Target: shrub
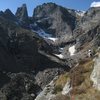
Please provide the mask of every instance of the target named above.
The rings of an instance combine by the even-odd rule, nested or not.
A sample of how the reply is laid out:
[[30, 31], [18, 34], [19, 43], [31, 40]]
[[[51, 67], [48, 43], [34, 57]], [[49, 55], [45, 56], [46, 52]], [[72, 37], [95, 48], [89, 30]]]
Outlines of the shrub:
[[54, 92], [56, 94], [62, 91], [63, 89], [64, 88], [60, 85], [57, 85], [56, 87], [55, 85]]

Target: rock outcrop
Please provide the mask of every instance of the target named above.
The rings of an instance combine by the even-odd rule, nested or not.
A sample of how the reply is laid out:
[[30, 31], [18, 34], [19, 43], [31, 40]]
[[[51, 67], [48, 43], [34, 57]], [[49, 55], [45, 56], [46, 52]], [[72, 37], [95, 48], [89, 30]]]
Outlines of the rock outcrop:
[[29, 22], [28, 12], [27, 9], [26, 4], [23, 4], [22, 7], [19, 7], [16, 12], [16, 14], [15, 14], [20, 23], [27, 25]]
[[100, 67], [99, 69], [100, 63], [100, 53], [97, 58], [94, 59], [94, 68], [91, 74], [91, 77], [90, 77], [93, 82], [93, 87], [100, 91]]
[[40, 99], [45, 100], [49, 100], [54, 98], [55, 97], [54, 90], [55, 86], [54, 88], [55, 82], [56, 81], [58, 77], [57, 76], [47, 85], [46, 86], [43, 90], [41, 93], [40, 91], [40, 93], [36, 98], [35, 100], [42, 100]]

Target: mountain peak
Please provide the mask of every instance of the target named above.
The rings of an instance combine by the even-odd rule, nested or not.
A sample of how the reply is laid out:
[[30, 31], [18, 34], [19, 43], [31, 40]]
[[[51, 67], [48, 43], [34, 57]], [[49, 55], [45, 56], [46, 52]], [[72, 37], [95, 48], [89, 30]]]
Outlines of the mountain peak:
[[22, 6], [18, 8], [16, 14], [15, 14], [18, 19], [22, 22], [24, 22], [24, 23], [28, 21], [28, 13], [26, 4], [23, 4]]
[[0, 16], [4, 17], [6, 19], [13, 21], [17, 21], [17, 19], [13, 13], [12, 13], [10, 9], [6, 9], [3, 13], [3, 11], [0, 11]]
[[5, 13], [2, 11], [0, 11], [0, 15], [3, 15]]
[[12, 13], [10, 9], [6, 9], [5, 12], [6, 13]]
[[9, 16], [15, 17], [15, 16], [11, 11], [10, 9], [6, 9], [4, 13], [6, 15], [4, 16], [8, 16], [11, 17]]
[[22, 4], [22, 7], [27, 7], [26, 4]]

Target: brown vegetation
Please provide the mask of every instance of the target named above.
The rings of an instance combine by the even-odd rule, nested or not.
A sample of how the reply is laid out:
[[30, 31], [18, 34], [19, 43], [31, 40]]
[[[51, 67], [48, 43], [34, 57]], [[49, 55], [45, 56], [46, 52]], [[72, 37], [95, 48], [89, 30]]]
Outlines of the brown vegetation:
[[56, 94], [62, 91], [63, 88], [66, 83], [69, 79], [68, 73], [67, 73], [60, 75], [58, 79], [55, 83], [55, 87], [54, 92]]
[[99, 94], [100, 92], [94, 89], [92, 85], [93, 85], [92, 81], [90, 80], [90, 76], [93, 69], [93, 65], [94, 63], [92, 59], [87, 59], [89, 60], [80, 61], [79, 66], [76, 67], [71, 70], [70, 75], [71, 81], [73, 88], [74, 89], [70, 92], [72, 96], [73, 94], [74, 96], [75, 97], [79, 99], [77, 100], [99, 100], [100, 98]]
[[57, 94], [57, 96], [52, 100], [71, 100], [69, 96], [65, 95], [67, 96], [65, 96], [61, 94]]

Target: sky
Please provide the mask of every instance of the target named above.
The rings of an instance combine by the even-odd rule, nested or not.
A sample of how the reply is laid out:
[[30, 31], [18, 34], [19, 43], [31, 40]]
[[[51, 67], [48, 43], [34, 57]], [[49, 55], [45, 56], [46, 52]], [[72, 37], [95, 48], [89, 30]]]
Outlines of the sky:
[[100, 0], [0, 0], [0, 10], [4, 11], [4, 10], [8, 8], [14, 13], [16, 12], [17, 8], [18, 7], [19, 7], [24, 3], [28, 4], [27, 5], [28, 11], [29, 16], [32, 16], [33, 12], [33, 9], [38, 5], [40, 5], [44, 3], [51, 2], [55, 3], [64, 7], [78, 10], [87, 10], [89, 7], [95, 5], [93, 4], [97, 5], [99, 5], [94, 3], [99, 2], [100, 4]]

